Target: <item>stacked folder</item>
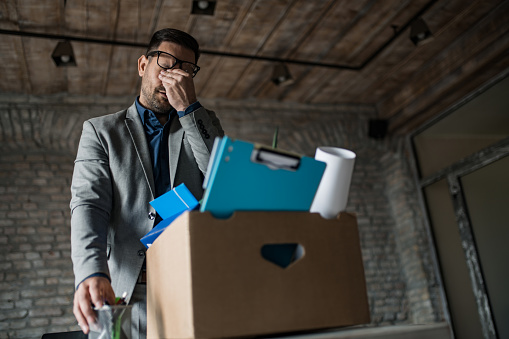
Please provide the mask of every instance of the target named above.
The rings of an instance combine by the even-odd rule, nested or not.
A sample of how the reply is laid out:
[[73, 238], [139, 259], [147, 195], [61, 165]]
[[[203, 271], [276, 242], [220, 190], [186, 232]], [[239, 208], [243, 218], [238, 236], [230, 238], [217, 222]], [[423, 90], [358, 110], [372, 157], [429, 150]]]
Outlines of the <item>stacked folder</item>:
[[276, 149], [239, 140], [235, 140], [226, 136], [216, 139], [204, 184], [205, 191], [200, 210], [203, 212], [208, 211], [218, 218], [226, 218], [236, 211], [309, 211], [326, 166], [325, 163], [306, 156], [301, 156]]

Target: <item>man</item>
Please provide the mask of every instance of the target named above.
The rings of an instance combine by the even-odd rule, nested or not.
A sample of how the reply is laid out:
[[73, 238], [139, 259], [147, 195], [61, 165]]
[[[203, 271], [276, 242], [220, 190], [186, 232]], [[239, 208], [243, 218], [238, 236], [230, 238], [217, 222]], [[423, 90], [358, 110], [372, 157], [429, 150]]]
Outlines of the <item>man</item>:
[[71, 244], [76, 286], [73, 311], [80, 327], [87, 334], [96, 317], [92, 307], [101, 307], [106, 303], [113, 304], [117, 297], [127, 292], [126, 300], [133, 305], [133, 325], [141, 338], [146, 337], [146, 275], [144, 270], [145, 250], [140, 238], [150, 231], [159, 218], [148, 202], [184, 182], [198, 200], [203, 194], [202, 184], [215, 137], [225, 135], [214, 112], [206, 110], [197, 102], [193, 80], [200, 67], [196, 65], [199, 55], [199, 46], [195, 39], [188, 34], [174, 29], [163, 29], [153, 35], [146, 53], [138, 59], [138, 72], [142, 79], [140, 95], [128, 109], [112, 114], [88, 120], [84, 124], [76, 159], [71, 189]]

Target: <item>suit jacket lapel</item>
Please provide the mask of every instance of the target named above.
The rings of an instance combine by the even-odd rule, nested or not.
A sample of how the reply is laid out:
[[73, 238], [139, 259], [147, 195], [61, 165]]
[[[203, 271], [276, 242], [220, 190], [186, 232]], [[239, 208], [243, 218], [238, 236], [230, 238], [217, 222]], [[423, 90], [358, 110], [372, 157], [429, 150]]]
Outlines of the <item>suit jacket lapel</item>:
[[175, 186], [175, 178], [182, 141], [184, 135], [184, 131], [181, 125], [177, 116], [173, 118], [170, 127], [170, 131], [168, 140], [169, 158], [170, 177], [172, 188], [176, 187]]
[[143, 125], [140, 118], [135, 104], [128, 108], [125, 122], [128, 129], [136, 151], [144, 173], [145, 177], [153, 198], [155, 197], [155, 186], [152, 165], [149, 153], [149, 149], [144, 130]]

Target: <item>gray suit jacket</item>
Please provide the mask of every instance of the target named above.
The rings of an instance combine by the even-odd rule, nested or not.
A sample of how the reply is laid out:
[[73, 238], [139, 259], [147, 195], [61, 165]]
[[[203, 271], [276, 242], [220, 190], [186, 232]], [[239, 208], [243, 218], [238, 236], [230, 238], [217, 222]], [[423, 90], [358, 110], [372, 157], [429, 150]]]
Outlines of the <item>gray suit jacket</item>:
[[[110, 277], [115, 294], [119, 296], [126, 292], [130, 298], [145, 257], [144, 245], [139, 240], [154, 227], [154, 220], [149, 217], [149, 213], [156, 213], [149, 203], [154, 197], [155, 191], [152, 164], [142, 122], [134, 104], [127, 109], [113, 114], [91, 119], [84, 123], [73, 174], [71, 189], [71, 249], [76, 286], [84, 279], [94, 273], [104, 273]], [[180, 119], [174, 118], [170, 127], [169, 144], [170, 161], [169, 165], [172, 187], [184, 183], [199, 201], [203, 193], [202, 184], [215, 137], [224, 135], [221, 125], [214, 112], [209, 111], [202, 107]]]

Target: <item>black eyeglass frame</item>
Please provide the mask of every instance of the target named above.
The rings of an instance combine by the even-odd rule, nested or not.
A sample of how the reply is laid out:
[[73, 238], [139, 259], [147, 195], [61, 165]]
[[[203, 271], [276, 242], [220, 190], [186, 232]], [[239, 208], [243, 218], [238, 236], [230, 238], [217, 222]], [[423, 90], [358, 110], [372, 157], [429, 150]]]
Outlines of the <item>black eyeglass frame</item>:
[[[157, 55], [157, 59], [156, 61], [158, 66], [165, 70], [169, 69], [173, 69], [176, 65], [180, 65], [180, 66], [182, 70], [183, 65], [181, 64], [186, 63], [190, 64], [194, 66], [194, 70], [192, 74], [193, 79], [201, 68], [197, 65], [191, 62], [181, 60], [169, 53], [161, 51], [152, 51], [146, 54], [146, 58]], [[175, 64], [171, 67], [164, 67], [159, 64], [159, 57], [161, 54], [165, 54], [170, 56], [174, 58], [176, 60]]]

